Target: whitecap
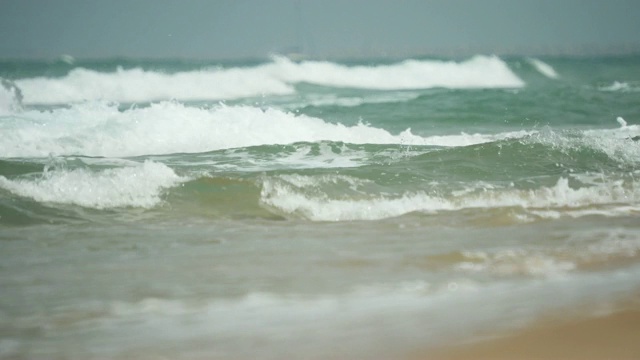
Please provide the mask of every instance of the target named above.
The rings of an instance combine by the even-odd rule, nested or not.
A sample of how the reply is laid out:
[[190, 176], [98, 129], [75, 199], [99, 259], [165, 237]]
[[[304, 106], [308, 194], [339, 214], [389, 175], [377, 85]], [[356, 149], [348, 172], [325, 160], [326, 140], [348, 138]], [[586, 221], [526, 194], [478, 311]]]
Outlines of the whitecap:
[[558, 74], [552, 66], [538, 59], [533, 58], [529, 58], [528, 61], [538, 72], [547, 77], [551, 79], [556, 79], [560, 76]]
[[149, 161], [133, 166], [95, 171], [82, 168], [70, 170], [64, 169], [47, 170], [41, 177], [25, 179], [9, 179], [0, 175], [0, 187], [17, 195], [33, 199], [39, 202], [77, 205], [89, 208], [102, 209], [129, 207], [151, 208], [161, 203], [161, 195], [163, 190], [172, 187], [186, 180], [179, 176], [170, 168], [163, 164]]
[[523, 131], [495, 134], [461, 134], [441, 136], [416, 136], [408, 129], [398, 134], [393, 134], [384, 129], [361, 123], [351, 126], [327, 122], [321, 119], [304, 115], [298, 115], [271, 108], [265, 109], [248, 106], [227, 106], [221, 105], [210, 108], [189, 107], [177, 102], [160, 102], [144, 108], [133, 108], [119, 112], [117, 104], [101, 102], [90, 102], [48, 111], [28, 110], [1, 123], [0, 153], [4, 157], [47, 157], [51, 155], [78, 155], [112, 157], [120, 157], [158, 154], [199, 153], [232, 148], [305, 142], [333, 141], [357, 144], [384, 144], [462, 146], [525, 136], [531, 132]]
[[554, 186], [542, 186], [536, 189], [524, 190], [511, 187], [491, 189], [487, 191], [464, 192], [457, 196], [443, 196], [428, 194], [421, 191], [394, 195], [379, 195], [361, 199], [332, 198], [327, 194], [316, 191], [318, 184], [300, 186], [299, 180], [292, 180], [286, 177], [272, 177], [263, 179], [261, 194], [261, 201], [263, 205], [287, 215], [300, 217], [315, 221], [335, 221], [376, 220], [395, 217], [414, 212], [432, 213], [472, 209], [520, 208], [529, 213], [544, 217], [547, 212], [557, 213], [559, 217], [565, 214], [575, 215], [581, 210], [587, 215], [592, 214], [591, 207], [603, 206], [596, 211], [606, 215], [611, 212], [617, 214], [621, 211], [627, 214], [640, 211], [640, 190], [635, 183], [628, 184], [621, 181], [604, 182], [598, 185], [575, 188], [569, 187], [569, 178], [560, 178]]
[[[123, 103], [148, 102], [172, 99], [184, 101], [207, 100], [225, 100], [270, 95], [284, 95], [296, 92], [293, 85], [299, 83], [308, 83], [325, 86], [380, 90], [423, 89], [436, 87], [462, 89], [489, 88], [519, 88], [526, 85], [502, 60], [494, 56], [477, 56], [462, 62], [430, 60], [408, 60], [393, 64], [366, 66], [349, 66], [327, 61], [312, 61], [294, 62], [282, 56], [274, 56], [270, 62], [252, 67], [212, 68], [172, 73], [137, 68], [127, 69], [120, 68], [113, 72], [104, 72], [83, 68], [75, 68], [63, 77], [36, 77], [17, 80], [18, 86], [24, 90], [24, 104], [62, 104], [93, 100], [117, 101]], [[350, 100], [345, 103], [351, 107], [355, 100]]]

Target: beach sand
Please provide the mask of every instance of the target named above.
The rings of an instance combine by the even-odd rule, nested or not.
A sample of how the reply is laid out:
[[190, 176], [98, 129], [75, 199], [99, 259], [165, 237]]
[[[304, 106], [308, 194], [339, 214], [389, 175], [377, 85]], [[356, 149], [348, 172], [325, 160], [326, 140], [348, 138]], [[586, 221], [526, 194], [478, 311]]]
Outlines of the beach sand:
[[409, 359], [464, 360], [471, 359], [477, 360], [484, 359], [500, 360], [507, 359], [539, 359], [590, 360], [613, 359], [617, 360], [640, 359], [640, 308], [634, 307], [634, 309], [620, 311], [606, 315], [570, 321], [546, 321], [527, 328], [501, 337], [452, 348], [412, 355]]

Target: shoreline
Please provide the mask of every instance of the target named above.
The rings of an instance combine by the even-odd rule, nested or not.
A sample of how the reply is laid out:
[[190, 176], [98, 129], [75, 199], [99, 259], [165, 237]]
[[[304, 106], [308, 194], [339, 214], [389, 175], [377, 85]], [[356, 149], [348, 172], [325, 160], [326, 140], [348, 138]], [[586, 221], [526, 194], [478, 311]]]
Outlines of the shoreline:
[[450, 360], [475, 360], [490, 359], [494, 360], [533, 359], [591, 360], [610, 359], [622, 360], [629, 359], [640, 359], [640, 306], [633, 307], [604, 315], [570, 320], [544, 321], [514, 332], [510, 334], [476, 342], [432, 351], [424, 351], [407, 357], [411, 360], [425, 359]]

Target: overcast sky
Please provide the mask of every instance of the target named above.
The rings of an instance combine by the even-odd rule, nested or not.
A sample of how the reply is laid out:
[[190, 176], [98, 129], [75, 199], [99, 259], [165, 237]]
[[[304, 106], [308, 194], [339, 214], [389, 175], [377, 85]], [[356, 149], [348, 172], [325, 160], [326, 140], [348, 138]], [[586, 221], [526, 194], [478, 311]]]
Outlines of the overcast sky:
[[0, 0], [0, 58], [54, 58], [66, 53], [78, 58], [96, 57], [229, 58], [264, 57], [272, 53], [304, 52], [309, 55], [322, 58], [364, 56], [450, 55], [519, 53], [524, 54], [606, 52], [627, 52], [640, 50], [640, 0], [234, 0]]

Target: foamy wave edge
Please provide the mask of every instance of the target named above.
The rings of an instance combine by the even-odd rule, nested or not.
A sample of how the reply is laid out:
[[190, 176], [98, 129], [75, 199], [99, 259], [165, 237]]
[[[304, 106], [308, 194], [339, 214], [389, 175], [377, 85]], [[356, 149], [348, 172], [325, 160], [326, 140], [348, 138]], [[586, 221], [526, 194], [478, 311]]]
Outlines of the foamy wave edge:
[[399, 196], [381, 196], [374, 198], [359, 200], [333, 199], [306, 194], [303, 188], [295, 185], [283, 178], [274, 177], [263, 179], [261, 194], [261, 204], [283, 214], [305, 218], [314, 221], [342, 221], [377, 220], [395, 217], [414, 212], [433, 213], [471, 209], [517, 208], [525, 210], [525, 215], [515, 217], [520, 221], [528, 221], [530, 217], [543, 218], [555, 218], [563, 216], [577, 217], [589, 215], [598, 215], [602, 216], [628, 214], [640, 211], [640, 190], [636, 184], [626, 184], [621, 180], [589, 187], [571, 188], [567, 178], [560, 178], [554, 186], [528, 190], [522, 190], [510, 188], [468, 193], [456, 196], [432, 196], [423, 192], [409, 193]]
[[283, 95], [295, 92], [293, 84], [308, 83], [326, 86], [382, 90], [421, 89], [437, 87], [462, 89], [485, 88], [520, 88], [526, 84], [497, 56], [478, 56], [462, 62], [427, 60], [410, 60], [388, 65], [360, 66], [349, 66], [326, 61], [305, 61], [298, 63], [281, 56], [274, 56], [271, 62], [252, 67], [214, 68], [183, 72], [167, 73], [136, 68], [130, 69], [121, 69], [108, 73], [82, 68], [75, 68], [65, 76], [58, 78], [37, 77], [18, 80], [16, 84], [24, 91], [24, 104], [61, 104], [92, 100], [106, 100], [126, 103], [149, 102], [169, 99], [188, 100], [225, 100], [268, 95]]
[[556, 79], [560, 77], [559, 76], [555, 69], [550, 65], [538, 59], [534, 58], [529, 58], [527, 61], [541, 74], [548, 78], [552, 79]]
[[128, 207], [151, 208], [161, 203], [161, 194], [163, 190], [177, 185], [187, 179], [179, 176], [170, 168], [163, 164], [149, 161], [137, 165], [103, 170], [95, 172], [85, 169], [75, 169], [71, 170], [59, 169], [47, 171], [40, 177], [33, 179], [9, 179], [0, 175], [0, 187], [22, 197], [30, 198], [41, 203], [47, 203], [77, 205], [88, 208], [104, 209]]
[[362, 123], [351, 126], [326, 122], [318, 118], [294, 114], [271, 108], [265, 109], [248, 106], [230, 106], [220, 105], [209, 108], [190, 107], [177, 102], [160, 102], [144, 108], [134, 108], [119, 112], [117, 104], [91, 102], [48, 111], [27, 110], [0, 125], [3, 135], [0, 139], [0, 153], [4, 157], [42, 157], [72, 155], [115, 157], [183, 153], [200, 153], [224, 149], [301, 142], [336, 141], [358, 144], [394, 144], [417, 145], [460, 146], [491, 141], [502, 138], [526, 136], [529, 132], [523, 131], [493, 135], [474, 134], [422, 137], [411, 133], [410, 128], [397, 134]]

